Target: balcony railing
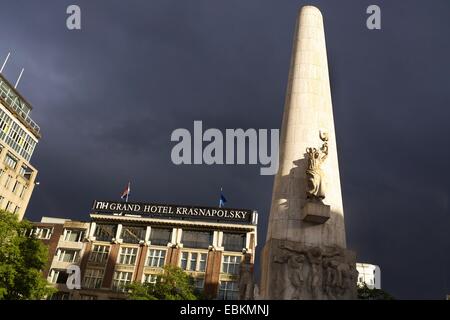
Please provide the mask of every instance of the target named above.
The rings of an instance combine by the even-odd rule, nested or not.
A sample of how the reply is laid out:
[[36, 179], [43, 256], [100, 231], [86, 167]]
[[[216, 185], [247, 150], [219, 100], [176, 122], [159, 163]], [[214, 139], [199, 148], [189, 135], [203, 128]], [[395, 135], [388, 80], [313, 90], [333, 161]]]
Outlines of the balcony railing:
[[31, 109], [23, 99], [16, 94], [14, 89], [10, 85], [1, 75], [0, 77], [0, 96], [5, 103], [12, 109], [13, 109], [16, 114], [33, 130], [38, 134], [40, 133], [40, 127], [30, 118], [28, 114]]

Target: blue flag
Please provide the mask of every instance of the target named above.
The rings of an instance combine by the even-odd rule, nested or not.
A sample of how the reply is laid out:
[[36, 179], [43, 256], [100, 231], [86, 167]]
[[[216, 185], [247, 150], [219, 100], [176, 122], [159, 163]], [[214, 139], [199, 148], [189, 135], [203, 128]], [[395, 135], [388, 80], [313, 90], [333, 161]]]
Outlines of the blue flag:
[[227, 201], [227, 200], [223, 194], [222, 191], [222, 187], [221, 189], [221, 193], [220, 197], [219, 206], [221, 208], [224, 206]]

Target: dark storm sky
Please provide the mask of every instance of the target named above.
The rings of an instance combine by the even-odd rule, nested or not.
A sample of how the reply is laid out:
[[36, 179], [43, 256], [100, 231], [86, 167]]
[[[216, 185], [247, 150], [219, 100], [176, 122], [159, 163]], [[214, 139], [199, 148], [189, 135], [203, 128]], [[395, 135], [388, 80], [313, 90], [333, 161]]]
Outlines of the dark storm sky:
[[[229, 206], [256, 209], [260, 212], [259, 249], [263, 247], [274, 176], [259, 176], [259, 166], [174, 166], [170, 159], [170, 133], [177, 128], [192, 129], [194, 120], [201, 120], [206, 128], [280, 128], [297, 9], [306, 4], [318, 5], [324, 15], [343, 192], [348, 246], [357, 251], [359, 261], [381, 265], [383, 288], [398, 298], [443, 298], [450, 290], [449, 144], [450, 86], [450, 4], [449, 0], [417, 1], [373, 1], [211, 0], [45, 1], [0, 0], [0, 59], [13, 52], [4, 74], [14, 83], [22, 66], [26, 69], [18, 90], [34, 105], [33, 118], [42, 128], [43, 136], [31, 161], [38, 169], [40, 185], [36, 187], [26, 217], [37, 221], [44, 215], [87, 220], [92, 199], [117, 199], [128, 181], [132, 182], [132, 201], [206, 205], [217, 205], [220, 185], [224, 188]], [[82, 8], [82, 31], [70, 31], [65, 28], [66, 7], [74, 2]], [[376, 3], [382, 8], [382, 31], [370, 31], [365, 27], [366, 7]]]

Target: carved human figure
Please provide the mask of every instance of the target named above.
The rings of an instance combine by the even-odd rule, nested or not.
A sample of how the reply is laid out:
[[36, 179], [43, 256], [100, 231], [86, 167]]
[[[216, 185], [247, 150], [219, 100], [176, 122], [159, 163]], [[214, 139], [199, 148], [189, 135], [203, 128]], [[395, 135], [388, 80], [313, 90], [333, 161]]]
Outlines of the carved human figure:
[[240, 268], [239, 285], [239, 292], [240, 300], [253, 300], [254, 287], [253, 274], [253, 265], [251, 262], [251, 255], [246, 253], [244, 260], [241, 264]]
[[325, 293], [328, 297], [328, 298], [333, 300], [337, 298], [336, 295], [336, 289], [338, 285], [339, 277], [337, 268], [338, 264], [339, 263], [335, 260], [331, 258], [325, 258], [323, 264], [325, 272], [324, 289]]
[[288, 268], [288, 272], [287, 276], [291, 285], [294, 289], [291, 295], [291, 299], [301, 299], [303, 290], [305, 289], [305, 285], [304, 268], [306, 261], [306, 251], [299, 249], [293, 248], [285, 244], [281, 244], [279, 248], [283, 250], [283, 254], [276, 258], [276, 262], [281, 263], [286, 263]]
[[275, 255], [274, 256], [274, 263], [278, 264], [278, 266], [273, 268], [276, 270], [276, 275], [274, 279], [273, 280], [272, 284], [274, 288], [272, 291], [274, 292], [274, 296], [279, 297], [284, 296], [286, 290], [289, 286], [286, 282], [286, 277], [285, 267], [288, 257], [284, 251], [282, 253]]
[[309, 283], [311, 291], [312, 297], [314, 299], [319, 299], [321, 295], [322, 287], [322, 250], [318, 247], [314, 247], [307, 251], [308, 258], [311, 265], [311, 271], [309, 277]]
[[344, 262], [339, 265], [339, 268], [342, 275], [341, 294], [350, 293], [352, 297], [353, 296], [356, 296], [356, 283], [358, 275], [358, 271], [357, 271], [355, 266]]
[[254, 286], [253, 293], [253, 300], [261, 300], [260, 291], [258, 285], [255, 284]]
[[322, 201], [325, 197], [325, 190], [324, 175], [321, 167], [328, 155], [328, 136], [325, 132], [320, 132], [320, 138], [324, 143], [320, 149], [312, 148], [307, 148], [306, 151], [308, 163], [307, 162], [306, 174], [307, 184], [306, 191], [308, 199], [318, 201]]
[[327, 294], [332, 300], [342, 293], [342, 291], [344, 280], [344, 276], [343, 274], [346, 270], [347, 263], [345, 262], [345, 258], [342, 254], [342, 251], [335, 247], [331, 252], [324, 254], [324, 268], [327, 272], [327, 277], [324, 286], [324, 288]]
[[289, 280], [294, 288], [294, 292], [292, 294], [292, 299], [300, 299], [302, 296], [302, 291], [304, 287], [304, 282], [305, 282], [303, 274], [303, 269], [305, 260], [305, 256], [302, 254], [297, 255], [295, 254], [291, 254], [288, 259]]

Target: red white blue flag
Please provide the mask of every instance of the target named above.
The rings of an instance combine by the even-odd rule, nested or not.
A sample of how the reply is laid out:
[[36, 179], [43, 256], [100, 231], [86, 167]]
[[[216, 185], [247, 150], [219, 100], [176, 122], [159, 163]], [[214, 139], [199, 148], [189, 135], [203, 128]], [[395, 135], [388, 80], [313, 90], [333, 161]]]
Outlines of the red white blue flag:
[[130, 181], [127, 186], [123, 192], [121, 198], [121, 199], [125, 199], [126, 201], [127, 202], [128, 202], [128, 198], [131, 190], [130, 187]]

